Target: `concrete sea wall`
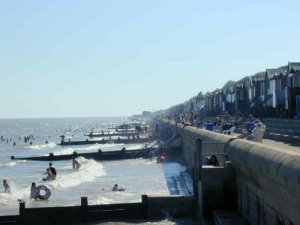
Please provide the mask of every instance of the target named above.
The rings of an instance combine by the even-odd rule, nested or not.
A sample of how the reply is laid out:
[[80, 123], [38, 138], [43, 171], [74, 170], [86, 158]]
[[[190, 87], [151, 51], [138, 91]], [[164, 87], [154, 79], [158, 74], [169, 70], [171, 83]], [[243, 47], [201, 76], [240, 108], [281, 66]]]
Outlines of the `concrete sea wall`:
[[[226, 201], [230, 206], [233, 200], [236, 208], [241, 215], [252, 225], [289, 224], [300, 224], [300, 153], [283, 149], [267, 146], [257, 143], [239, 139], [209, 131], [188, 126], [184, 127], [180, 124], [168, 121], [161, 121], [161, 133], [178, 134], [181, 136], [181, 143], [183, 156], [187, 162], [191, 171], [193, 171], [194, 179], [200, 184], [196, 188], [196, 195], [198, 195], [198, 209], [202, 210], [201, 213], [205, 213], [206, 207], [211, 207], [211, 210], [221, 208], [226, 208]], [[220, 169], [212, 171], [213, 168], [201, 165], [201, 169], [196, 167], [200, 160], [195, 157], [200, 157], [202, 161], [206, 154], [216, 154], [224, 171]], [[202, 141], [201, 156], [199, 155], [196, 143], [197, 138]], [[219, 202], [209, 203], [215, 195]], [[227, 185], [230, 181], [234, 186]], [[231, 173], [229, 168], [234, 169]], [[230, 194], [232, 195], [228, 195], [228, 189]], [[231, 194], [234, 190], [235, 194]]]

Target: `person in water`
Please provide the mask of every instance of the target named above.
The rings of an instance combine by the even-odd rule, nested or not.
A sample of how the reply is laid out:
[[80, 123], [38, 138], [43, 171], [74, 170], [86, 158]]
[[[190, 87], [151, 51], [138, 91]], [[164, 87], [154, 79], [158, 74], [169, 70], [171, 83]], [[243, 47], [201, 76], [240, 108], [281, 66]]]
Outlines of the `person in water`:
[[6, 193], [10, 193], [11, 192], [10, 187], [7, 182], [8, 181], [4, 179], [3, 181], [3, 185], [5, 190], [3, 191]]
[[51, 176], [52, 180], [55, 180], [57, 175], [57, 170], [56, 172], [55, 166], [54, 168], [51, 162], [49, 162], [49, 168], [52, 174], [52, 178]]
[[34, 199], [37, 200], [37, 197], [38, 193], [36, 184], [33, 182], [30, 189], [30, 199]]
[[43, 177], [43, 181], [55, 180], [53, 178], [53, 175], [50, 169], [51, 168], [47, 168], [47, 175], [44, 179]]
[[81, 163], [74, 157], [72, 159], [72, 165], [73, 169], [79, 169], [81, 167]]
[[125, 191], [125, 189], [124, 188], [120, 188], [119, 189], [118, 184], [115, 184], [112, 189], [112, 191]]

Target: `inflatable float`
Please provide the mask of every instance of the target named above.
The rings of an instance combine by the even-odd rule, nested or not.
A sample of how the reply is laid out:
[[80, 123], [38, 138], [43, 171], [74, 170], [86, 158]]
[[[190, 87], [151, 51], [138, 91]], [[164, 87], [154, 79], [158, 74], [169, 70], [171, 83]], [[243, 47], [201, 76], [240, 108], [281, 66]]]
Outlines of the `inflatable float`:
[[39, 185], [37, 188], [37, 198], [41, 200], [46, 200], [51, 196], [51, 192], [49, 188], [48, 188], [44, 185]]

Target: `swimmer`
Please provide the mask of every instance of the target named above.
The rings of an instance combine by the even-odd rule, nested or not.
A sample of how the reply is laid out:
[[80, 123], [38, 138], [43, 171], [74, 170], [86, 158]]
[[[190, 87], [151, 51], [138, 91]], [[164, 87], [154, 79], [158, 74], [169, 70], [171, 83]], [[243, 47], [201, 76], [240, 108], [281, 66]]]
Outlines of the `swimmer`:
[[8, 181], [4, 179], [3, 181], [3, 185], [5, 190], [3, 191], [6, 193], [10, 193], [11, 191], [10, 192], [10, 187], [7, 182]]
[[125, 189], [123, 188], [118, 188], [118, 184], [115, 184], [112, 189], [112, 191], [125, 191]]
[[53, 175], [50, 169], [51, 168], [47, 168], [47, 177], [46, 177], [41, 180], [46, 181], [53, 180]]
[[76, 160], [74, 156], [72, 160], [72, 165], [73, 169], [79, 169], [81, 166], [81, 164], [77, 159]]
[[56, 172], [55, 166], [54, 168], [51, 162], [49, 162], [49, 168], [52, 174], [52, 177], [51, 175], [52, 180], [55, 180], [57, 175], [57, 170]]

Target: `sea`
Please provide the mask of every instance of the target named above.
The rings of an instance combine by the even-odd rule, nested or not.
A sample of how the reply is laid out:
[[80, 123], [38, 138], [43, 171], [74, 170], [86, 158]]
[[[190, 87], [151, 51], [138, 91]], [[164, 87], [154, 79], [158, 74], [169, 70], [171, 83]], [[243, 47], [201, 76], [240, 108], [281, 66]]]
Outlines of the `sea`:
[[[79, 170], [73, 170], [71, 160], [57, 161], [52, 162], [57, 171], [57, 178], [53, 181], [43, 181], [49, 161], [11, 160], [11, 156], [20, 157], [48, 155], [52, 153], [56, 155], [85, 152], [105, 151], [121, 150], [124, 146], [127, 149], [138, 149], [143, 148], [145, 144], [101, 144], [70, 146], [63, 146], [57, 145], [61, 140], [61, 134], [73, 140], [87, 140], [86, 134], [90, 133], [92, 129], [99, 132], [108, 130], [113, 127], [130, 121], [127, 117], [105, 117], [100, 118], [60, 118], [26, 119], [0, 119], [0, 126], [0, 172], [0, 176], [2, 180], [6, 179], [11, 188], [11, 194], [4, 193], [4, 187], [0, 186], [0, 215], [18, 215], [19, 205], [20, 200], [25, 201], [26, 208], [80, 205], [81, 197], [88, 197], [88, 205], [133, 202], [140, 202], [143, 194], [158, 196], [172, 195], [174, 192], [171, 179], [186, 170], [185, 166], [177, 162], [157, 163], [155, 159], [146, 159], [142, 158], [114, 161], [97, 161], [80, 157], [81, 166]], [[32, 181], [39, 185], [46, 185], [51, 191], [51, 197], [46, 200], [29, 200], [30, 188]], [[112, 192], [113, 184], [118, 184], [120, 188], [124, 188], [126, 191]], [[23, 138], [32, 137], [26, 143]]]

